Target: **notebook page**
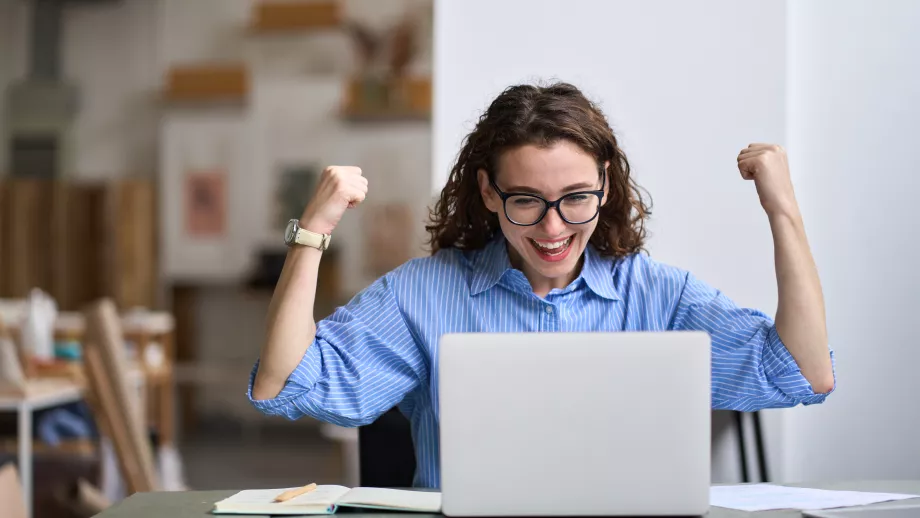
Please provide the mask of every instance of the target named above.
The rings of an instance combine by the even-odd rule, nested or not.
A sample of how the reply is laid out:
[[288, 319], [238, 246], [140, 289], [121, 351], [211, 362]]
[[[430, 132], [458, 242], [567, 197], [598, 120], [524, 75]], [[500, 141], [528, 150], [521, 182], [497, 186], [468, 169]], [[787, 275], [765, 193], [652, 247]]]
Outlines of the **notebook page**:
[[351, 490], [338, 500], [338, 504], [342, 506], [355, 507], [367, 507], [432, 512], [439, 512], [441, 508], [441, 492], [400, 490], [394, 489], [359, 487]]
[[214, 510], [217, 513], [286, 514], [328, 513], [337, 499], [348, 492], [349, 488], [343, 486], [329, 485], [322, 485], [310, 492], [299, 496], [285, 502], [275, 503], [274, 499], [280, 494], [292, 488], [249, 490], [244, 490], [216, 503]]

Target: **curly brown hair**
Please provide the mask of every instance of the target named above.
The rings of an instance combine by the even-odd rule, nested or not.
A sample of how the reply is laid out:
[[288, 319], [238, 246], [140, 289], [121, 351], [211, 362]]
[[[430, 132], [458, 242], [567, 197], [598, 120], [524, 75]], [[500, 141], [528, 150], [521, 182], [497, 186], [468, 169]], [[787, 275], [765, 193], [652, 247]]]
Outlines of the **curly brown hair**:
[[499, 158], [506, 151], [526, 145], [548, 147], [563, 140], [571, 142], [596, 159], [601, 171], [608, 160], [611, 166], [607, 169], [608, 200], [600, 209], [598, 224], [589, 241], [602, 255], [620, 257], [642, 251], [646, 236], [645, 222], [650, 214], [650, 206], [643, 199], [641, 190], [630, 176], [630, 167], [603, 113], [574, 86], [567, 83], [555, 83], [547, 86], [525, 85], [512, 86], [503, 91], [480, 117], [474, 130], [466, 137], [438, 202], [430, 211], [430, 224], [426, 226], [429, 235], [428, 244], [433, 255], [440, 249], [453, 248], [468, 250], [483, 248], [500, 229], [497, 215], [486, 208], [480, 194], [477, 173], [480, 168], [494, 176]]

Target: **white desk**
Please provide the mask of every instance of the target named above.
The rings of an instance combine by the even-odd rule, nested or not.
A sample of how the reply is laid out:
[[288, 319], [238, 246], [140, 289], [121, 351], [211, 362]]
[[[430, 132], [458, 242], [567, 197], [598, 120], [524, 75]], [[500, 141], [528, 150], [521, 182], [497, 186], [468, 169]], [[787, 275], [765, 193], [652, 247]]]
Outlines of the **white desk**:
[[[25, 395], [0, 392], [0, 411], [16, 411], [18, 415], [18, 467], [22, 481], [23, 492], [28, 518], [32, 518], [33, 490], [32, 419], [35, 411], [82, 400], [84, 392], [83, 387], [68, 378], [45, 378], [28, 380]], [[127, 374], [128, 381], [137, 387], [137, 418], [141, 424], [146, 429], [145, 409], [145, 380], [143, 371], [137, 367], [132, 367]]]
[[73, 382], [65, 379], [28, 380], [24, 394], [20, 395], [4, 393], [0, 393], [0, 411], [18, 411], [18, 467], [22, 481], [23, 495], [27, 514], [27, 518], [31, 518], [33, 505], [32, 444], [32, 420], [34, 411], [81, 400], [82, 396], [82, 388]]

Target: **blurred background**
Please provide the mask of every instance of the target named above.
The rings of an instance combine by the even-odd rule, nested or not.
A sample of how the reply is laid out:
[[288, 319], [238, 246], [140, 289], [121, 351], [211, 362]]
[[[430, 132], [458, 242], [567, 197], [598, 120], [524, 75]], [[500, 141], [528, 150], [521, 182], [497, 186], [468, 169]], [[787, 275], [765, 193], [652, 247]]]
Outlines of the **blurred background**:
[[[911, 321], [920, 303], [916, 203], [920, 190], [916, 121], [920, 119], [920, 3], [908, 0], [700, 1], [630, 0], [0, 0], [0, 345], [0, 462], [16, 460], [24, 484], [34, 492], [34, 516], [76, 516], [80, 479], [111, 502], [145, 485], [123, 475], [132, 455], [151, 465], [155, 489], [233, 489], [300, 485], [313, 480], [354, 485], [372, 480], [369, 465], [394, 463], [406, 446], [404, 425], [389, 413], [373, 436], [304, 419], [294, 422], [259, 415], [245, 399], [247, 379], [262, 342], [267, 307], [284, 258], [282, 231], [287, 219], [299, 216], [324, 165], [360, 165], [370, 182], [368, 201], [346, 215], [321, 265], [316, 318], [323, 318], [384, 272], [422, 254], [427, 209], [441, 190], [463, 137], [492, 98], [512, 83], [558, 80], [575, 83], [606, 112], [638, 179], [654, 200], [649, 251], [654, 259], [690, 270], [740, 303], [773, 314], [777, 301], [770, 230], [752, 185], [739, 179], [734, 156], [753, 141], [785, 145], [827, 301], [829, 335], [837, 358], [838, 389], [823, 405], [742, 415], [713, 413], [713, 482], [920, 478], [920, 378], [915, 373], [920, 357]], [[84, 368], [85, 337], [115, 329], [117, 367]], [[100, 378], [119, 388], [132, 411], [91, 396]], [[122, 425], [150, 439], [127, 449], [102, 431]], [[113, 301], [114, 313], [83, 312], [101, 297]]]

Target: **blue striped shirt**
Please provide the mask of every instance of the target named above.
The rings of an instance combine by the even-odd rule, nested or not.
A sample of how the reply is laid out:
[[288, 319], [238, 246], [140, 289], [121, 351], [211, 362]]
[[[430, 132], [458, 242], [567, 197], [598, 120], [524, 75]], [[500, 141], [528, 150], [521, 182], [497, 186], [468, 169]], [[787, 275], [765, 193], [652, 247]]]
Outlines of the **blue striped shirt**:
[[411, 422], [417, 462], [414, 484], [421, 487], [440, 487], [437, 380], [439, 336], [455, 332], [544, 332], [706, 330], [712, 338], [712, 408], [745, 411], [823, 402], [827, 394], [816, 394], [781, 341], [772, 320], [762, 312], [737, 307], [729, 298], [682, 270], [653, 261], [641, 253], [618, 259], [603, 257], [589, 244], [579, 276], [565, 289], [554, 289], [544, 298], [536, 296], [524, 274], [510, 265], [504, 238], [500, 234], [484, 248], [476, 251], [442, 250], [430, 257], [415, 259], [385, 275], [317, 325], [316, 337], [279, 395], [269, 400], [252, 400], [251, 391], [258, 361], [250, 378], [249, 398], [260, 411], [293, 419], [306, 415], [345, 427], [366, 425], [397, 404]]

